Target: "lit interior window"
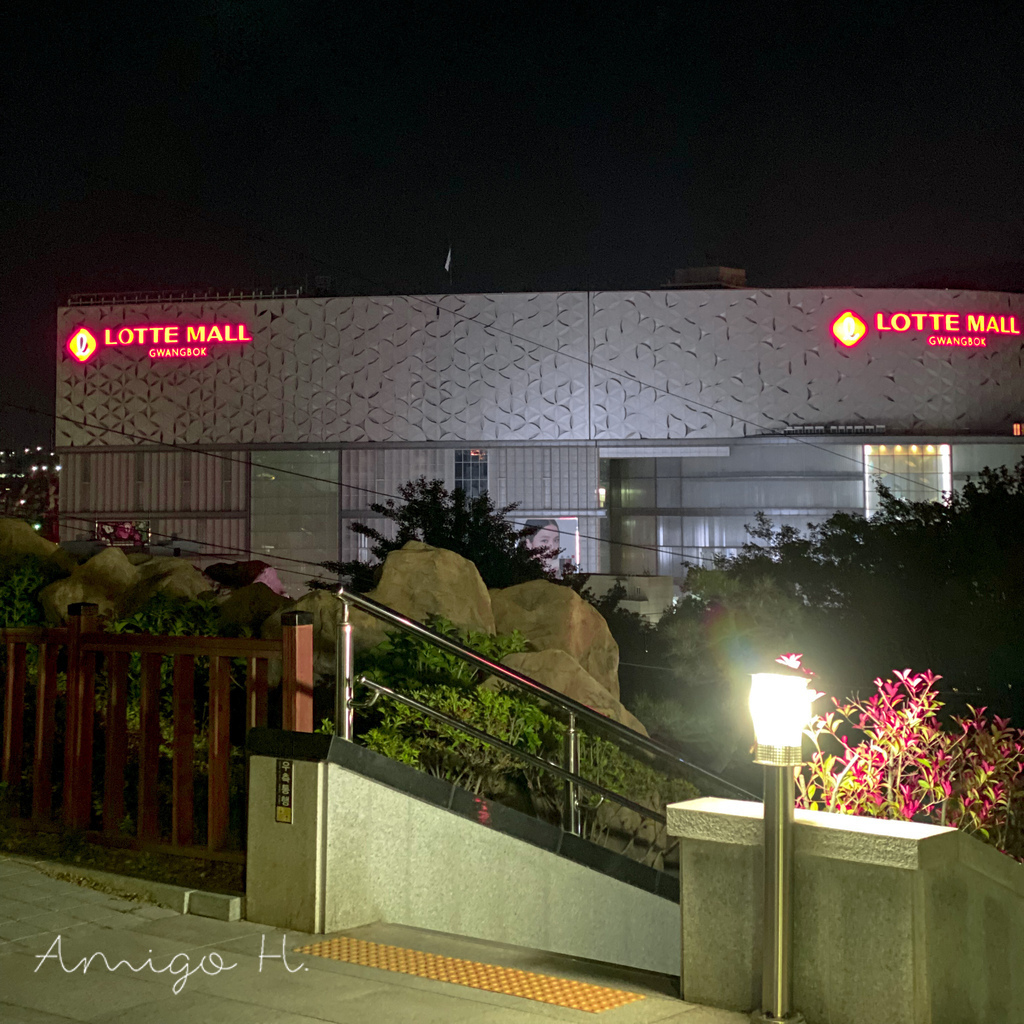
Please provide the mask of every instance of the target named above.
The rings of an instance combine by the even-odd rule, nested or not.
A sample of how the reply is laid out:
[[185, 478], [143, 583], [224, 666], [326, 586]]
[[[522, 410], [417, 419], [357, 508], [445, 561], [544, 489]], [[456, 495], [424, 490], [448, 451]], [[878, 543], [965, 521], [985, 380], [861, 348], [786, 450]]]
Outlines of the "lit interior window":
[[876, 485], [881, 482], [898, 498], [916, 502], [941, 500], [952, 491], [951, 448], [949, 444], [920, 446], [916, 444], [909, 446], [898, 445], [894, 447], [865, 445], [863, 449], [864, 464], [865, 512], [869, 517], [880, 508]]

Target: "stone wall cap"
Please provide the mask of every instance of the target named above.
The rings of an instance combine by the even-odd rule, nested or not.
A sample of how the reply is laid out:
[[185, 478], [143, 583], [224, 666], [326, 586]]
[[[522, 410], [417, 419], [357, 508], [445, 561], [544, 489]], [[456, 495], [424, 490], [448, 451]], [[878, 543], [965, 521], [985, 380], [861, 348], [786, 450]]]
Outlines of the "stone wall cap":
[[[806, 810], [795, 810], [794, 848], [796, 853], [913, 870], [923, 866], [921, 857], [957, 859], [957, 830], [949, 827]], [[700, 798], [669, 805], [667, 811], [669, 833], [687, 839], [743, 845], [763, 845], [763, 805], [757, 802], [709, 798]], [[923, 851], [926, 843], [930, 844], [926, 856]]]

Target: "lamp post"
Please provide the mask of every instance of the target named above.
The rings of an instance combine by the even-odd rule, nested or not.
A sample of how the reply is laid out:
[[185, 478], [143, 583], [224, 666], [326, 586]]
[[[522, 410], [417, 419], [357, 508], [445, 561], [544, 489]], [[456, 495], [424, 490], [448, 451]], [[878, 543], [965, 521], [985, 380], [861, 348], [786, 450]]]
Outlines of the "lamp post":
[[801, 749], [802, 733], [809, 719], [815, 693], [807, 688], [807, 676], [793, 673], [757, 673], [752, 675], [750, 706], [757, 742], [755, 762], [765, 766], [764, 791], [764, 899], [762, 1009], [751, 1018], [762, 1024], [803, 1024], [804, 1016], [791, 1009], [792, 970], [792, 836], [795, 798], [794, 769], [802, 763]]

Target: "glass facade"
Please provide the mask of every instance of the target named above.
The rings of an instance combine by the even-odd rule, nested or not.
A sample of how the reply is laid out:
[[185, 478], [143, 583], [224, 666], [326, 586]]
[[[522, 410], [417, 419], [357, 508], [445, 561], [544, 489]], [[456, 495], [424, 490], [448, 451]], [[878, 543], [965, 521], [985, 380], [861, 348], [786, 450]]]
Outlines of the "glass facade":
[[488, 490], [488, 472], [487, 451], [482, 449], [455, 449], [455, 460], [454, 487], [465, 491], [469, 498], [476, 498]]
[[915, 502], [940, 500], [952, 490], [952, 464], [950, 444], [913, 443], [890, 445], [864, 445], [865, 512], [869, 516], [877, 511], [880, 504], [876, 486], [880, 483], [887, 487], [896, 497]]
[[302, 594], [305, 590], [304, 581], [324, 572], [317, 563], [327, 560], [337, 560], [339, 519], [338, 494], [338, 451], [254, 451], [251, 456], [251, 547], [254, 558], [262, 558], [275, 564], [282, 582], [291, 594]]
[[716, 555], [734, 555], [749, 538], [746, 527], [763, 510], [777, 526], [788, 525], [801, 530], [838, 510], [862, 512], [865, 506], [862, 445], [805, 443], [788, 438], [717, 446], [707, 451], [697, 448], [688, 456], [601, 458], [598, 497], [607, 517], [603, 521], [598, 571], [634, 575], [651, 574], [683, 578], [685, 563], [711, 565]]

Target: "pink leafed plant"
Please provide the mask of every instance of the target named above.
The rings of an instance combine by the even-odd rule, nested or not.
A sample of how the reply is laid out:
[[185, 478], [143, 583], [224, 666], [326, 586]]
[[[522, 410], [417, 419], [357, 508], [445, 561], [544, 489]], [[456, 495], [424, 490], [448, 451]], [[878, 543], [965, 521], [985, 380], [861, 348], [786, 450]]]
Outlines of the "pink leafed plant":
[[[937, 716], [943, 706], [934, 685], [941, 677], [929, 671], [917, 674], [908, 669], [893, 672], [894, 679], [875, 679], [876, 692], [868, 699], [842, 703], [833, 698], [836, 710], [814, 720], [806, 731], [814, 745], [814, 755], [798, 777], [797, 807], [899, 820], [924, 820], [963, 829], [1024, 863], [1024, 730], [1012, 729], [1008, 720], [969, 706], [970, 717], [952, 717], [950, 728], [944, 728]], [[832, 737], [840, 747], [837, 753], [822, 750], [822, 736]], [[851, 727], [864, 737], [852, 746], [845, 731]]]

